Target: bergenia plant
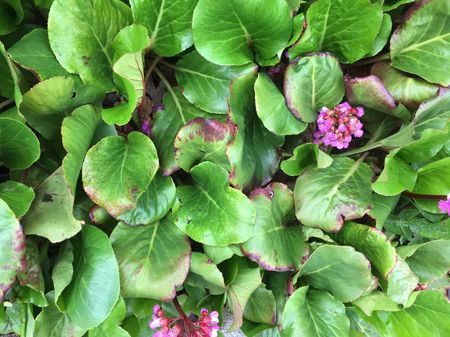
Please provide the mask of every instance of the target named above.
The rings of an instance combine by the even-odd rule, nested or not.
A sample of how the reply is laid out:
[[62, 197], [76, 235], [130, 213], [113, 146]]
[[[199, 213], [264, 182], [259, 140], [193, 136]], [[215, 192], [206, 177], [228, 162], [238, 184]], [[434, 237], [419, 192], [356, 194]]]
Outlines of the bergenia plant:
[[450, 337], [450, 0], [0, 0], [0, 336], [17, 337], [440, 337]]

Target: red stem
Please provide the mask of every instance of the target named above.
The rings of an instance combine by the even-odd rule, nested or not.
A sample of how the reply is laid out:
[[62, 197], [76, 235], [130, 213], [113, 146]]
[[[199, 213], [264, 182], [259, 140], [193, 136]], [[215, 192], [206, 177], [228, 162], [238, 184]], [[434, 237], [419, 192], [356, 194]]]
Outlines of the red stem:
[[438, 200], [442, 200], [446, 199], [446, 196], [440, 195], [429, 195], [419, 194], [408, 192], [406, 192], [406, 191], [401, 194], [412, 198], [421, 199]]

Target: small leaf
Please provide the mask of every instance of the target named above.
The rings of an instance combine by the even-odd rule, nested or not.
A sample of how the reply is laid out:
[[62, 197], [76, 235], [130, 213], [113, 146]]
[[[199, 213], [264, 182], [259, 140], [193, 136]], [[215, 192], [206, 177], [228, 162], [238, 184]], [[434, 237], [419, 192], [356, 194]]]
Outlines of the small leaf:
[[392, 28], [392, 20], [389, 14], [385, 13], [383, 15], [381, 26], [379, 31], [374, 41], [371, 52], [366, 55], [366, 57], [369, 57], [377, 55], [386, 45], [390, 37]]
[[7, 181], [0, 184], [0, 198], [7, 203], [10, 209], [15, 213], [16, 217], [20, 217], [24, 215], [28, 210], [35, 196], [33, 189], [23, 184], [13, 181]]
[[210, 162], [204, 162], [191, 169], [191, 174], [195, 184], [191, 186], [178, 186], [177, 191], [178, 201], [173, 209], [176, 225], [194, 240], [206, 244], [216, 246], [227, 246], [234, 243], [246, 242], [251, 236], [255, 220], [255, 210], [248, 198], [241, 192], [228, 186], [228, 172], [217, 165]]
[[372, 202], [372, 197], [370, 189], [370, 184], [372, 172], [369, 166], [360, 160], [356, 162], [349, 158], [343, 158], [339, 157], [334, 159], [333, 163], [329, 167], [321, 169], [317, 168], [308, 168], [297, 179], [295, 187], [295, 198], [296, 216], [304, 226], [316, 227], [327, 231], [336, 232], [343, 226], [344, 218], [348, 220], [360, 218], [370, 210]]
[[183, 95], [193, 104], [211, 113], [227, 114], [228, 110], [227, 100], [230, 94], [229, 87], [231, 82], [238, 77], [255, 72], [256, 68], [255, 64], [251, 63], [240, 66], [220, 66], [205, 59], [196, 50], [184, 56], [176, 65], [176, 76], [177, 82], [182, 87]]
[[276, 304], [274, 296], [272, 292], [264, 287], [260, 286], [253, 292], [247, 303], [245, 307], [244, 314], [244, 318], [253, 322], [272, 325], [276, 323]]
[[249, 0], [244, 2], [235, 0], [218, 0], [213, 2], [206, 0], [200, 0], [195, 8], [193, 20], [193, 33], [195, 46], [198, 52], [205, 58], [214, 63], [222, 65], [241, 65], [258, 60], [266, 60], [273, 57], [284, 48], [288, 41], [292, 32], [292, 21], [288, 7], [284, 0], [273, 0], [270, 4], [263, 0]]
[[191, 251], [190, 244], [187, 238], [173, 223], [171, 215], [160, 221], [147, 225], [132, 227], [119, 223], [111, 235], [111, 241], [119, 265], [121, 284], [121, 296], [132, 298], [152, 298], [167, 301], [173, 299], [176, 293], [175, 289], [183, 283], [188, 273]]
[[324, 152], [325, 151], [320, 150], [317, 144], [307, 143], [298, 146], [294, 149], [292, 158], [285, 160], [281, 163], [281, 168], [286, 175], [293, 176], [297, 176], [303, 173], [304, 170], [309, 167], [325, 168], [330, 166], [334, 159]]
[[393, 301], [386, 295], [380, 291], [375, 291], [363, 297], [361, 297], [351, 303], [358, 307], [367, 315], [371, 316], [373, 312], [378, 311], [397, 311], [401, 310], [398, 304]]
[[293, 192], [289, 190], [287, 186], [280, 183], [273, 183], [264, 188], [260, 188], [255, 190], [251, 193], [250, 198], [256, 210], [256, 220], [253, 235], [249, 240], [242, 245], [242, 250], [247, 257], [260, 265], [264, 270], [279, 271], [298, 270], [301, 264], [303, 254], [306, 248], [305, 240], [300, 226], [292, 226], [291, 223], [295, 220]]
[[345, 246], [322, 245], [313, 252], [302, 266], [299, 275], [302, 280], [315, 288], [328, 291], [338, 300], [344, 302], [349, 302], [358, 298], [365, 293], [365, 291], [371, 287], [372, 283], [372, 278], [370, 264], [366, 257], [351, 247]]
[[328, 54], [317, 54], [312, 56], [302, 57], [290, 63], [285, 72], [284, 85], [284, 93], [288, 107], [295, 116], [306, 122], [312, 122], [316, 120], [319, 110], [323, 107], [333, 108], [341, 101], [344, 95], [344, 80], [342, 71], [336, 58]]
[[[112, 216], [116, 217], [135, 207], [136, 207], [138, 197], [146, 190], [158, 168], [158, 160], [155, 147], [149, 138], [141, 133], [137, 132], [133, 132], [129, 134], [127, 139], [119, 136], [112, 136], [104, 138], [94, 146], [87, 152], [82, 171], [83, 185], [86, 192], [91, 199], [99, 205], [107, 210]], [[110, 184], [111, 181], [115, 181], [115, 184]]]
[[18, 28], [24, 17], [24, 11], [20, 0], [2, 0], [0, 3], [0, 36], [5, 35], [12, 32]]
[[442, 129], [447, 127], [448, 121], [450, 117], [450, 109], [447, 108], [450, 104], [450, 91], [447, 91], [437, 97], [422, 104], [417, 111], [414, 118], [415, 129], [417, 133], [420, 133], [427, 129]]
[[387, 295], [393, 300], [397, 303], [404, 305], [408, 302], [409, 297], [416, 287], [418, 283], [418, 278], [411, 270], [406, 262], [397, 254], [397, 259], [396, 263], [394, 267], [390, 272], [387, 277]]
[[345, 306], [331, 295], [325, 291], [311, 290], [306, 286], [298, 289], [293, 293], [287, 302], [283, 314], [283, 329], [281, 335], [284, 337], [298, 336], [307, 337], [344, 337], [349, 336], [350, 324], [345, 312]]
[[208, 289], [212, 295], [218, 295], [222, 294], [226, 292], [226, 287], [224, 281], [223, 275], [214, 263], [209, 259], [207, 255], [200, 253], [193, 252], [191, 257], [190, 272], [188, 276], [187, 283], [194, 283], [194, 284]]
[[65, 307], [63, 297], [60, 296], [66, 287], [71, 283], [73, 276], [74, 269], [73, 268], [74, 255], [72, 242], [66, 240], [60, 248], [59, 252], [58, 257], [54, 265], [52, 272], [52, 279], [54, 286], [54, 300], [56, 305], [60, 311], [64, 311]]
[[284, 96], [279, 91], [268, 75], [260, 73], [255, 83], [255, 99], [256, 111], [264, 126], [270, 131], [278, 135], [294, 135], [302, 132], [306, 129], [307, 124], [295, 118], [290, 112], [286, 104]]
[[230, 171], [230, 165], [226, 153], [226, 149], [227, 145], [233, 138], [235, 130], [231, 124], [227, 123], [223, 123], [214, 119], [195, 118], [182, 127], [177, 134], [174, 144], [175, 158], [177, 163], [183, 170], [188, 171], [194, 166], [204, 161], [209, 161], [215, 163]]

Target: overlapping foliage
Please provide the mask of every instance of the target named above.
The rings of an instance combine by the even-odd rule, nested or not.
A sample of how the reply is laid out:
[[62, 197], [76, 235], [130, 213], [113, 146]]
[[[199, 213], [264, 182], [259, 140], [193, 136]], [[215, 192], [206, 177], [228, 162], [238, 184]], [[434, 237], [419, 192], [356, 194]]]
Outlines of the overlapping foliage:
[[355, 337], [442, 337], [450, 335], [449, 277], [450, 257], [450, 151], [450, 2], [446, 0], [89, 0], [0, 0], [0, 334], [15, 333], [23, 337], [118, 337], [169, 336], [149, 329], [153, 306], [158, 303], [172, 318], [184, 312], [208, 319], [202, 307], [222, 313], [225, 306], [233, 313], [233, 328], [240, 328], [248, 337]]

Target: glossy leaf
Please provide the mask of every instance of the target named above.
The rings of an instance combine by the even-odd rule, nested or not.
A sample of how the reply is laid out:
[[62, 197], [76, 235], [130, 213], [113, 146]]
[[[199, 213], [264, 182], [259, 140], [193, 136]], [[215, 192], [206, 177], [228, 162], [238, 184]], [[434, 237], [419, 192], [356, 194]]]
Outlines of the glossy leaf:
[[337, 59], [331, 55], [322, 53], [310, 56], [302, 57], [290, 63], [285, 73], [284, 82], [284, 93], [288, 107], [295, 116], [306, 122], [312, 122], [316, 120], [319, 110], [323, 107], [333, 108], [341, 101], [344, 95], [344, 78]]
[[221, 167], [210, 162], [204, 162], [192, 168], [191, 175], [194, 182], [194, 186], [177, 186], [177, 202], [173, 209], [175, 225], [195, 241], [214, 246], [226, 246], [235, 243], [239, 243], [247, 241], [252, 233], [255, 220], [255, 209], [245, 195], [241, 192], [228, 186], [228, 173]]
[[0, 198], [5, 202], [6, 202], [10, 209], [15, 213], [16, 217], [20, 217], [24, 215], [28, 210], [35, 196], [33, 189], [25, 185], [18, 182], [12, 181], [7, 181], [0, 184]]
[[270, 4], [262, 0], [251, 0], [244, 2], [233, 0], [219, 0], [215, 1], [207, 0], [199, 0], [194, 12], [193, 23], [193, 36], [196, 49], [202, 56], [214, 63], [224, 65], [242, 65], [250, 62], [269, 59], [273, 57], [284, 48], [288, 41], [292, 32], [292, 23], [288, 7], [284, 0], [273, 0]]
[[357, 219], [367, 213], [371, 209], [372, 198], [370, 190], [370, 182], [372, 174], [371, 170], [367, 164], [361, 162], [361, 160], [355, 162], [349, 158], [335, 158], [331, 166], [324, 168], [307, 168], [297, 180], [295, 186], [295, 200], [296, 216], [304, 226], [316, 227], [327, 231], [336, 232], [341, 228], [344, 222], [344, 216], [346, 220]]
[[250, 198], [256, 210], [256, 219], [252, 237], [242, 245], [242, 250], [246, 256], [257, 263], [264, 269], [274, 271], [279, 271], [296, 270], [300, 268], [303, 254], [306, 248], [304, 237], [300, 226], [293, 226], [291, 225], [295, 218], [293, 193], [289, 190], [287, 186], [280, 183], [273, 183], [264, 188], [260, 188], [255, 190], [251, 193]]
[[366, 55], [367, 56], [374, 56], [378, 54], [385, 47], [389, 40], [392, 28], [392, 20], [390, 15], [384, 12], [383, 16], [381, 26], [379, 31], [374, 41], [371, 52]]
[[118, 224], [111, 236], [111, 241], [119, 265], [121, 284], [121, 296], [132, 298], [152, 298], [164, 300], [171, 300], [175, 295], [175, 288], [183, 283], [188, 273], [191, 250], [186, 236], [174, 225], [170, 215], [162, 220], [150, 224], [132, 228], [122, 223]]
[[[88, 151], [85, 158], [82, 171], [83, 185], [86, 192], [93, 201], [108, 210], [110, 214], [116, 217], [135, 207], [136, 207], [138, 197], [146, 190], [158, 168], [158, 160], [155, 147], [150, 139], [141, 133], [133, 132], [129, 134], [127, 139], [117, 136], [112, 136], [104, 138]], [[110, 181], [116, 181], [116, 184], [111, 186]], [[113, 160], [116, 164], [112, 165]]]

